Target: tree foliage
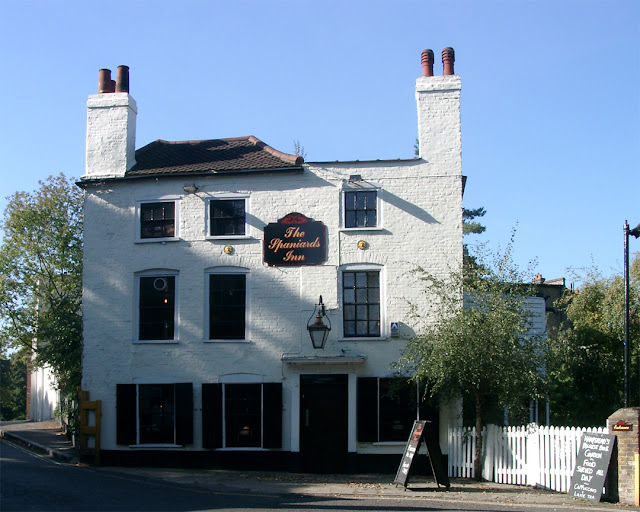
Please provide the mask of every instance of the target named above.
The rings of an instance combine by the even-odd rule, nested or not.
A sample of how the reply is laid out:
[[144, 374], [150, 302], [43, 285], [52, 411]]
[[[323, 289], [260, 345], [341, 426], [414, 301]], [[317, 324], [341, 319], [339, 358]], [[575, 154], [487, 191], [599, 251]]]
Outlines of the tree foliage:
[[0, 359], [0, 417], [4, 420], [18, 420], [26, 418], [26, 396], [27, 372], [26, 365], [16, 351], [9, 359]]
[[[408, 342], [398, 366], [426, 383], [432, 394], [437, 394], [441, 399], [458, 398], [467, 393], [473, 398], [476, 428], [480, 430], [484, 424], [487, 405], [491, 400], [506, 406], [518, 404], [524, 398], [528, 400], [538, 395], [541, 384], [543, 359], [540, 339], [532, 332], [527, 297], [535, 295], [533, 289], [523, 284], [526, 280], [511, 260], [511, 243], [504, 253], [488, 258], [486, 254], [476, 254], [476, 260], [467, 262], [461, 271], [455, 271], [443, 279], [420, 269], [419, 275], [425, 286], [425, 292], [431, 305], [430, 310], [418, 313], [425, 321], [426, 327]], [[476, 474], [480, 475], [481, 457], [476, 456]], [[480, 440], [476, 453], [481, 453], [482, 448]]]
[[33, 353], [35, 358], [29, 364], [50, 366], [61, 387], [73, 389], [80, 385], [82, 341], [81, 325], [82, 265], [82, 193], [71, 181], [60, 175], [39, 183], [39, 189], [32, 193], [19, 192], [10, 197], [2, 219], [3, 238], [0, 250], [0, 347], [5, 355], [8, 350], [26, 349], [27, 354]]
[[479, 222], [475, 220], [478, 217], [483, 217], [486, 213], [485, 207], [481, 207], [476, 209], [471, 209], [463, 208], [463, 234], [480, 234], [486, 231], [486, 227]]
[[[558, 329], [550, 332], [547, 356], [547, 369], [549, 378], [551, 419], [554, 424], [585, 426], [603, 425], [611, 414], [624, 405], [624, 282], [622, 276], [603, 277], [597, 269], [592, 269], [586, 275], [578, 292], [568, 292], [555, 304], [566, 314], [566, 322]], [[640, 253], [636, 253], [630, 269], [630, 371], [631, 405], [640, 405], [638, 367], [640, 361]]]

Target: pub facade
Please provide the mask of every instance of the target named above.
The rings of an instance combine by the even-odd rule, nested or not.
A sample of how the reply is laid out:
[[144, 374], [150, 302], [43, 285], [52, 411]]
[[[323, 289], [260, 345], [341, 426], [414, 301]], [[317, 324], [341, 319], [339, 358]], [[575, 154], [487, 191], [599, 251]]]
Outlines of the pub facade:
[[109, 70], [100, 70], [99, 93], [88, 98], [86, 173], [78, 182], [85, 192], [83, 311], [84, 332], [83, 389], [102, 403], [101, 440], [102, 460], [107, 463], [139, 463], [143, 461], [284, 467], [308, 471], [341, 472], [376, 466], [393, 471], [418, 413], [432, 424], [446, 453], [446, 429], [460, 422], [458, 405], [430, 401], [393, 368], [406, 342], [429, 318], [429, 309], [416, 268], [443, 276], [462, 265], [462, 177], [460, 117], [460, 78], [453, 74], [453, 49], [444, 49], [444, 75], [433, 76], [433, 53], [423, 52], [423, 74], [416, 82], [420, 155], [414, 159], [312, 163], [277, 150], [253, 136], [173, 142], [159, 140], [135, 149], [137, 106], [129, 91], [128, 67], [120, 67], [114, 82]]

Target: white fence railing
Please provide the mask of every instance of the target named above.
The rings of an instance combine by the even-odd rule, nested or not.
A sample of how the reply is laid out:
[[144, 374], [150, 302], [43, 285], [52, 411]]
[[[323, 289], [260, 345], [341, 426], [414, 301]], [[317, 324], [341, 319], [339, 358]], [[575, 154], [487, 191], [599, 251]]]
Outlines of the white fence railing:
[[[532, 424], [528, 426], [514, 427], [499, 427], [491, 424], [483, 429], [483, 454], [482, 477], [487, 480], [502, 483], [533, 486], [563, 492], [567, 492], [583, 432], [608, 433], [607, 428], [547, 427]], [[450, 477], [475, 477], [474, 462], [477, 436], [475, 428], [449, 428], [449, 452], [448, 473]]]

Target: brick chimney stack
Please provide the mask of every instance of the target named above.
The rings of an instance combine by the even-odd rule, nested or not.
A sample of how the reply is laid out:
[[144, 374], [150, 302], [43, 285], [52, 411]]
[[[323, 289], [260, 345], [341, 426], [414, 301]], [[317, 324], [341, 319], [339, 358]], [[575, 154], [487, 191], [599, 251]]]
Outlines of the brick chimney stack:
[[443, 75], [433, 77], [433, 51], [424, 49], [421, 56], [422, 76], [416, 80], [416, 96], [418, 115], [418, 125], [419, 157], [427, 161], [433, 173], [443, 175], [462, 175], [461, 141], [460, 102], [461, 81], [459, 76], [454, 75], [453, 65], [455, 57], [453, 48], [447, 47], [442, 51], [443, 69]]
[[135, 163], [135, 142], [137, 107], [135, 100], [129, 95], [129, 68], [125, 66], [118, 66], [116, 82], [111, 79], [111, 70], [102, 68], [99, 72], [98, 94], [89, 96], [87, 107], [86, 168], [85, 177], [122, 177]]

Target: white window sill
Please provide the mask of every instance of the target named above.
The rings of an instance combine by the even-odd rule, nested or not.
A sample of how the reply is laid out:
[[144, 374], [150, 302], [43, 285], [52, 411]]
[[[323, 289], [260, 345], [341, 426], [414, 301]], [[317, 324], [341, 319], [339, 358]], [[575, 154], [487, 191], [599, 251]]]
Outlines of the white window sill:
[[249, 235], [207, 235], [205, 238], [208, 240], [213, 240], [211, 241], [220, 240], [222, 241], [227, 240], [249, 240], [253, 238]]
[[352, 337], [346, 338], [348, 337], [337, 338], [339, 342], [354, 342], [365, 341], [369, 342], [374, 341], [387, 341], [390, 339], [387, 337]]
[[382, 231], [385, 229], [381, 226], [377, 226], [375, 227], [355, 227], [349, 228], [343, 227], [338, 230], [341, 232], [346, 232], [373, 231]]
[[168, 449], [183, 448], [183, 445], [171, 444], [154, 444], [151, 443], [147, 444], [141, 444], [129, 445], [129, 448], [136, 449]]
[[133, 344], [178, 344], [180, 340], [174, 339], [172, 340], [135, 340], [134, 339]]
[[385, 442], [373, 442], [372, 445], [375, 446], [395, 446], [402, 447], [406, 446], [406, 442], [396, 441], [387, 441]]
[[178, 237], [173, 237], [169, 238], [147, 238], [143, 239], [139, 238], [135, 241], [136, 244], [157, 243], [178, 242], [182, 240]]
[[239, 340], [233, 339], [207, 339], [202, 341], [205, 343], [212, 343], [216, 344], [225, 343], [235, 343], [246, 344], [251, 343], [251, 341], [246, 339]]

